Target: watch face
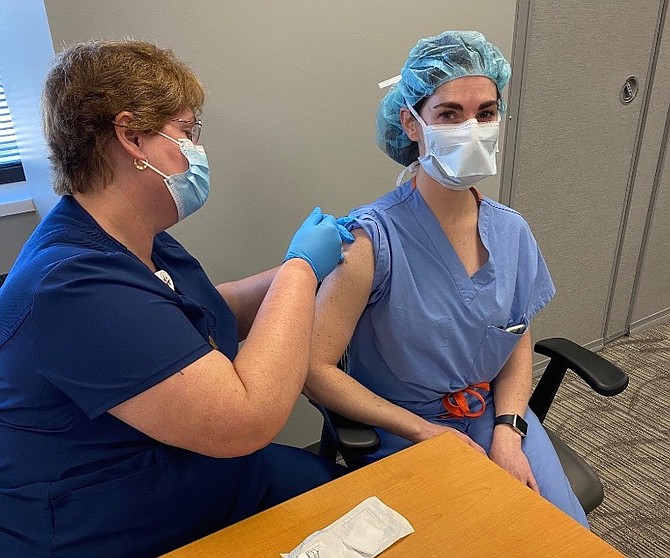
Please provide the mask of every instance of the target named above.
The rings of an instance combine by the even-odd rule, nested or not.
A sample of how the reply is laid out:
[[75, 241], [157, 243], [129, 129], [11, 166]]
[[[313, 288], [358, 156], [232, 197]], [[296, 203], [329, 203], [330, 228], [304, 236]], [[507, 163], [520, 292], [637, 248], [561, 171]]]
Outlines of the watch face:
[[516, 419], [516, 427], [523, 435], [524, 437], [527, 433], [527, 430], [528, 426], [526, 421], [520, 416], [519, 415], [515, 415]]
[[495, 419], [494, 425], [503, 424], [511, 426], [515, 431], [523, 437], [525, 437], [527, 433], [527, 424], [525, 420], [519, 415], [513, 415], [501, 415]]

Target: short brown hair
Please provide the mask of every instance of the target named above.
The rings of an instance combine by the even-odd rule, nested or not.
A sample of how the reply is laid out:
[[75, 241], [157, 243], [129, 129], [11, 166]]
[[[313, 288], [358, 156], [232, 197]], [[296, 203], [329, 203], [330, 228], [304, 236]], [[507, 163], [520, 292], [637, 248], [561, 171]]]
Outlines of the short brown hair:
[[105, 187], [113, 178], [113, 170], [108, 149], [109, 141], [115, 136], [114, 119], [120, 111], [129, 111], [134, 117], [129, 127], [140, 132], [151, 133], [161, 129], [174, 114], [188, 108], [199, 114], [204, 103], [204, 89], [195, 74], [170, 51], [142, 41], [124, 40], [120, 41], [95, 41], [73, 45], [59, 54], [47, 77], [42, 98], [43, 124], [53, 169], [55, 192], [60, 195], [89, 191], [97, 186]]

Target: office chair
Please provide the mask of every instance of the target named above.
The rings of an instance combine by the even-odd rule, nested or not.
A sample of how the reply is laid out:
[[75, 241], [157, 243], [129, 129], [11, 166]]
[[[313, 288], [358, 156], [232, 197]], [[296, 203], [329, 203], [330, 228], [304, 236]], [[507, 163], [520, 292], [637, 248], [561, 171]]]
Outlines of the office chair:
[[[553, 338], [539, 341], [534, 346], [535, 352], [548, 356], [550, 360], [530, 398], [529, 406], [538, 417], [543, 422], [567, 370], [570, 369], [580, 377], [597, 393], [604, 396], [612, 396], [620, 393], [628, 386], [628, 376], [619, 368], [602, 357], [566, 339]], [[334, 461], [338, 453], [350, 469], [361, 466], [360, 457], [378, 450], [380, 440], [374, 428], [345, 418], [326, 409], [322, 406], [312, 402], [322, 413], [324, 419], [319, 454]], [[567, 477], [579, 501], [587, 514], [603, 502], [604, 494], [602, 483], [594, 470], [552, 431], [545, 427], [550, 439], [556, 450]], [[346, 371], [346, 352], [338, 366]]]

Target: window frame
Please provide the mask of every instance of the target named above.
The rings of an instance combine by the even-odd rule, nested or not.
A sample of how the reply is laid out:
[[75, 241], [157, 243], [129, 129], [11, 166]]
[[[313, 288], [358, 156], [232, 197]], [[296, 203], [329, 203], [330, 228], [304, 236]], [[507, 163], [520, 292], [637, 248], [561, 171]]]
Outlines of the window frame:
[[[10, 109], [7, 101], [2, 81], [2, 76], [0, 76], [0, 185], [25, 181], [25, 175], [17, 142], [16, 135]], [[2, 163], [2, 155], [3, 149], [16, 152], [16, 156], [12, 158], [14, 160]]]

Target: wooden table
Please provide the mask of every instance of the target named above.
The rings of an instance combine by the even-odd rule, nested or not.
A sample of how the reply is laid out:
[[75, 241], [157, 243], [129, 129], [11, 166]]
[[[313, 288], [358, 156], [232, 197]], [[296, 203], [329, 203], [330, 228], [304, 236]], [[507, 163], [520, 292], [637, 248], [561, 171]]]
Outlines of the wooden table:
[[382, 558], [479, 557], [558, 557], [599, 558], [623, 555], [478, 453], [449, 433], [416, 445], [192, 543], [166, 555], [171, 558], [262, 557], [279, 557], [281, 552], [289, 552], [310, 534], [332, 523], [369, 496], [376, 496], [408, 519], [416, 531], [381, 553]]

